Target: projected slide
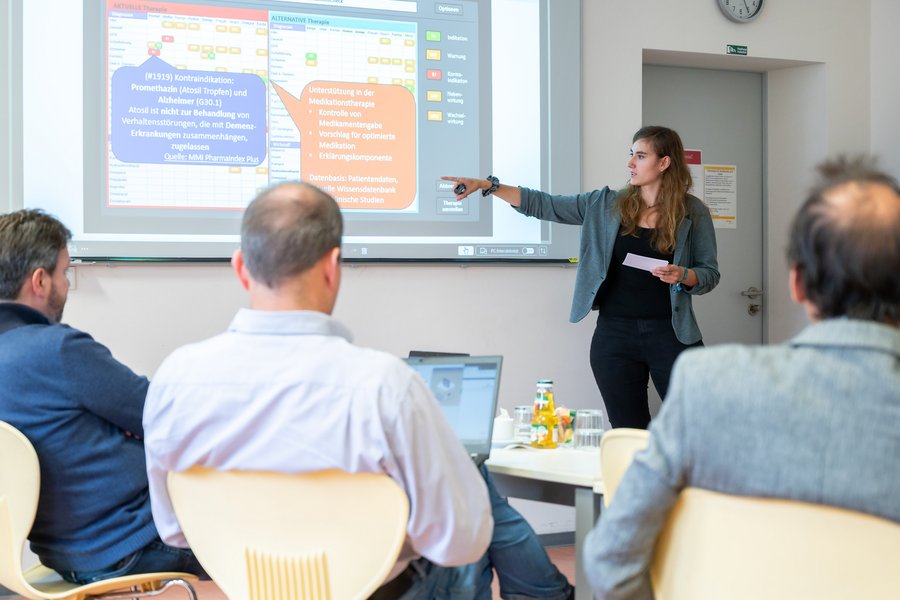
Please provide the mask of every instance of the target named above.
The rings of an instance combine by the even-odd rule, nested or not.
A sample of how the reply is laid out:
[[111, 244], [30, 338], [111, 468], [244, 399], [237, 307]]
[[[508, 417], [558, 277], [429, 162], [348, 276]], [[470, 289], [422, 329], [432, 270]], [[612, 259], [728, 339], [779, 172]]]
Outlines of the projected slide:
[[323, 188], [340, 202], [346, 225], [341, 254], [348, 260], [566, 260], [577, 255], [578, 229], [523, 217], [500, 199], [474, 196], [458, 203], [444, 175], [498, 176], [503, 182], [560, 192], [574, 192], [580, 180], [577, 126], [580, 94], [558, 82], [577, 81], [580, 62], [569, 32], [578, 28], [580, 13], [568, 3], [531, 0], [38, 0], [20, 3], [21, 26], [13, 25], [12, 47], [21, 46], [21, 98], [11, 104], [14, 122], [21, 122], [21, 137], [14, 137], [11, 155], [21, 156], [23, 207], [42, 208], [62, 219], [73, 232], [70, 255], [83, 260], [227, 260], [239, 243], [239, 225], [245, 207], [260, 191], [280, 182], [303, 179]]
[[335, 197], [345, 214], [348, 236], [430, 236], [491, 235], [491, 215], [475, 202], [456, 202], [449, 184], [439, 178], [447, 172], [482, 173], [490, 143], [482, 118], [482, 97], [477, 4], [386, 0], [276, 2], [214, 2], [207, 4], [108, 0], [104, 17], [108, 143], [105, 151], [106, 195], [101, 206], [85, 206], [86, 231], [185, 233], [234, 233], [242, 209], [259, 191], [276, 182], [301, 179], [316, 184]]

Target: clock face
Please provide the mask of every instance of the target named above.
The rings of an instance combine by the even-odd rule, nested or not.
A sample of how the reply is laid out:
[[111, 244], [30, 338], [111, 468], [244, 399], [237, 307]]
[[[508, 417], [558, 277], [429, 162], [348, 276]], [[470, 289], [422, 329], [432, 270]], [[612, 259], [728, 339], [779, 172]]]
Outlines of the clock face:
[[718, 0], [720, 9], [730, 20], [741, 23], [747, 22], [753, 20], [760, 14], [763, 4], [763, 0]]

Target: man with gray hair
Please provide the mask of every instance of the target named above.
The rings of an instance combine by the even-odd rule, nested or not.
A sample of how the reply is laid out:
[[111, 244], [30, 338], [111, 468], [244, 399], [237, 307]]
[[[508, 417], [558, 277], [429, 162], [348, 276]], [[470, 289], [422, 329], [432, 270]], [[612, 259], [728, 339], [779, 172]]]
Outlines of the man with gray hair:
[[338, 206], [327, 194], [305, 183], [288, 183], [267, 190], [248, 206], [242, 222], [241, 243], [231, 262], [240, 284], [249, 292], [250, 308], [240, 309], [225, 334], [178, 349], [164, 361], [151, 383], [144, 414], [145, 442], [154, 519], [165, 542], [187, 546], [168, 497], [166, 474], [198, 465], [217, 469], [270, 470], [293, 473], [328, 469], [387, 474], [405, 490], [411, 502], [406, 540], [397, 563], [376, 598], [439, 598], [490, 597], [490, 588], [482, 590], [477, 564], [489, 546], [493, 524], [487, 491], [481, 476], [454, 435], [426, 384], [397, 357], [352, 345], [350, 332], [331, 316], [340, 286], [342, 220]]
[[649, 447], [638, 454], [624, 476], [613, 501], [587, 539], [584, 562], [597, 599], [651, 599], [649, 567], [657, 537], [681, 490], [690, 486], [736, 495], [792, 499], [861, 511], [900, 522], [900, 351], [900, 189], [895, 179], [868, 166], [867, 161], [842, 159], [820, 166], [821, 179], [795, 217], [788, 248], [789, 284], [792, 299], [803, 307], [812, 325], [784, 344], [768, 346], [726, 345], [684, 352], [675, 365], [670, 389], [659, 416], [651, 423]]
[[21, 431], [34, 446], [41, 466], [40, 497], [34, 524], [29, 535], [31, 547], [44, 565], [58, 571], [68, 582], [85, 583], [122, 575], [162, 571], [204, 572], [189, 550], [167, 547], [160, 541], [152, 519], [142, 441], [142, 412], [148, 381], [114, 359], [108, 349], [83, 332], [60, 323], [68, 295], [69, 230], [55, 218], [37, 210], [22, 210], [0, 216], [0, 418]]
[[242, 222], [241, 247], [231, 260], [237, 277], [250, 296], [250, 308], [240, 310], [225, 334], [177, 350], [162, 364], [150, 387], [144, 417], [147, 458], [154, 518], [166, 542], [186, 546], [167, 494], [166, 474], [199, 465], [213, 468], [297, 472], [336, 469], [352, 472], [386, 473], [406, 490], [412, 510], [405, 543], [397, 563], [374, 599], [491, 598], [491, 582], [496, 569], [503, 597], [566, 600], [575, 591], [550, 560], [527, 521], [498, 494], [483, 464], [479, 473], [449, 426], [427, 384], [397, 357], [352, 345], [349, 331], [331, 316], [340, 284], [342, 220], [337, 203], [321, 190], [305, 183], [287, 183], [268, 189], [248, 206]]

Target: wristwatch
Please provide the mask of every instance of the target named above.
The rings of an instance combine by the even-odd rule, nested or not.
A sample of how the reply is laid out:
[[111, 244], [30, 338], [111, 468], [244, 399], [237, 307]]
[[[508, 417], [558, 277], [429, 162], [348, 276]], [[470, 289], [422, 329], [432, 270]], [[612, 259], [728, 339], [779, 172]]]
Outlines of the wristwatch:
[[499, 188], [500, 182], [498, 178], [492, 175], [488, 175], [486, 179], [492, 184], [488, 189], [482, 190], [482, 196], [485, 197], [494, 193]]

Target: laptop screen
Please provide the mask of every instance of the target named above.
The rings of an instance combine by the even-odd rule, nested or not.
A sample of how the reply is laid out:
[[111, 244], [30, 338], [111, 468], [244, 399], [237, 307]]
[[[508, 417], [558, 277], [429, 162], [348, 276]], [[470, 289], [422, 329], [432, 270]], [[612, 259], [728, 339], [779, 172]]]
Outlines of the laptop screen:
[[418, 356], [404, 359], [419, 374], [430, 388], [456, 435], [473, 457], [487, 458], [490, 452], [493, 421], [497, 407], [502, 356]]

